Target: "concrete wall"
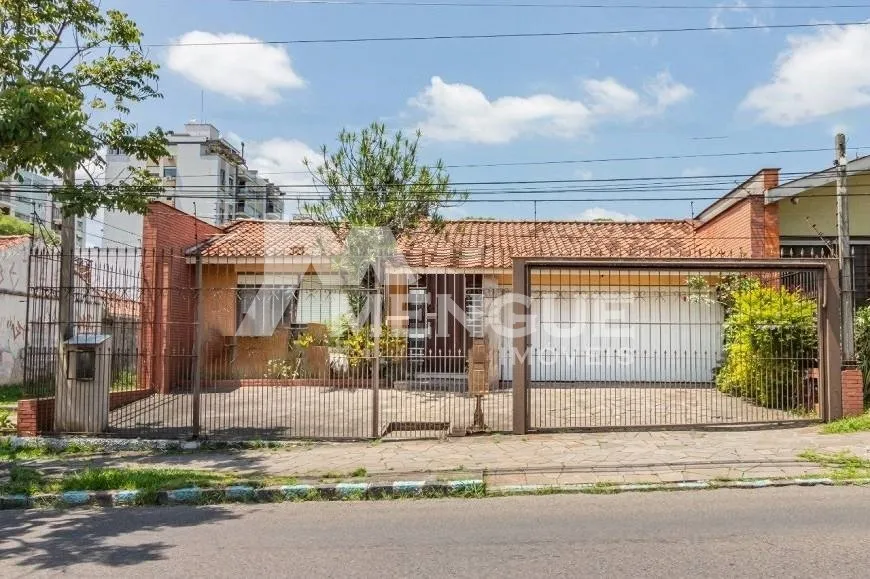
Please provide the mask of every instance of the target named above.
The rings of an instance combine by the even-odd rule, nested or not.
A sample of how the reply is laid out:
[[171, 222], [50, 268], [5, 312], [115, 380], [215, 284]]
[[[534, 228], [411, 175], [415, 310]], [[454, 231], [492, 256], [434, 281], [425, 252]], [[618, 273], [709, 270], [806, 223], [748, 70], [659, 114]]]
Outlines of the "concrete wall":
[[0, 384], [20, 382], [23, 378], [27, 297], [27, 265], [30, 242], [24, 241], [0, 253]]
[[[833, 184], [808, 191], [795, 197], [797, 204], [788, 199], [778, 202], [780, 234], [784, 237], [810, 237], [815, 238], [820, 234], [826, 237], [833, 237], [837, 235], [836, 214], [836, 189]], [[852, 175], [848, 180], [850, 191], [850, 230], [852, 236], [870, 236], [870, 174]]]

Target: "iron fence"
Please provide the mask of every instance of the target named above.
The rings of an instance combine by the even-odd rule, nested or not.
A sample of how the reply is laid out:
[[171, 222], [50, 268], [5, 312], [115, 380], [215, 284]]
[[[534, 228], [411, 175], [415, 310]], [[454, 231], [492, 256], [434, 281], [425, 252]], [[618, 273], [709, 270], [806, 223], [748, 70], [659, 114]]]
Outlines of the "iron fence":
[[[25, 388], [39, 407], [40, 430], [67, 433], [97, 432], [126, 437], [355, 439], [434, 436], [515, 430], [518, 412], [525, 414], [532, 430], [767, 423], [815, 420], [819, 416], [823, 386], [818, 335], [823, 288], [814, 267], [727, 268], [715, 265], [659, 269], [606, 266], [533, 266], [518, 298], [510, 271], [428, 269], [414, 272], [384, 269], [381, 275], [353, 284], [328, 264], [292, 256], [207, 258], [179, 250], [84, 250], [76, 254], [74, 341], [58, 349], [59, 250], [37, 248], [31, 252]], [[737, 310], [744, 314], [753, 350], [739, 354], [733, 338]], [[522, 297], [528, 318], [519, 324], [515, 302]], [[796, 327], [809, 342], [782, 341]], [[524, 349], [517, 349], [517, 327], [527, 330]], [[529, 373], [521, 385], [515, 378], [518, 365]], [[735, 302], [734, 292], [757, 294]]]
[[532, 430], [703, 426], [818, 421], [824, 396], [821, 367], [823, 271], [815, 267], [758, 267], [747, 265], [718, 266], [714, 262], [686, 267], [678, 263], [651, 265], [545, 263], [525, 266], [526, 301], [522, 308], [530, 315], [525, 338], [520, 337], [520, 355], [529, 361], [523, 364], [525, 428]]

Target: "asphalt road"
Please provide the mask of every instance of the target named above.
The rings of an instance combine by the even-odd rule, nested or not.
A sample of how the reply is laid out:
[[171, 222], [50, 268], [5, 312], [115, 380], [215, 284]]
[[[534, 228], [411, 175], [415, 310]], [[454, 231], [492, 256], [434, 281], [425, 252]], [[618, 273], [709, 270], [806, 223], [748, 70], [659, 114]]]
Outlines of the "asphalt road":
[[0, 577], [68, 575], [78, 577], [538, 577], [550, 576], [581, 577], [866, 577], [870, 576], [870, 489], [853, 488], [799, 488], [729, 491], [701, 491], [600, 496], [564, 495], [488, 499], [279, 504], [254, 506], [176, 507], [58, 512], [0, 511]]

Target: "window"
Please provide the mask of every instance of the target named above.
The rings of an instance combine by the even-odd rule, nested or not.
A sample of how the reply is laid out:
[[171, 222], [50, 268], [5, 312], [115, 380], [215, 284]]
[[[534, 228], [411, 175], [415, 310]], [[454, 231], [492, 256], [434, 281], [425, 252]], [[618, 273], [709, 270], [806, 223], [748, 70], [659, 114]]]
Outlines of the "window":
[[298, 297], [298, 276], [275, 274], [240, 274], [237, 289], [237, 336], [271, 336], [277, 328], [292, 326], [295, 322], [295, 314]]
[[175, 179], [177, 176], [177, 167], [173, 166], [163, 166], [163, 178], [170, 178]]
[[240, 213], [245, 213], [246, 201], [244, 198], [239, 198], [238, 200], [237, 198], [235, 205], [236, 205], [235, 209], [237, 214]]
[[275, 211], [275, 202], [272, 198], [267, 198], [266, 203], [266, 213], [274, 213]]
[[221, 168], [219, 172], [219, 184], [222, 188], [225, 185], [226, 181], [226, 170], [222, 168]]

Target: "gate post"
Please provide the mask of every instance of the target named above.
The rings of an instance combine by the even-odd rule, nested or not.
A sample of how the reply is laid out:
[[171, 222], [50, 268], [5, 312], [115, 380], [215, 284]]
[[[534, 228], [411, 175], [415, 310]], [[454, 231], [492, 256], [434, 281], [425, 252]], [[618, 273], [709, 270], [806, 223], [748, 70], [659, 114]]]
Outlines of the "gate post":
[[820, 318], [823, 359], [820, 364], [821, 376], [825, 394], [823, 399], [822, 417], [823, 421], [832, 421], [843, 417], [843, 398], [841, 374], [842, 368], [842, 360], [840, 336], [841, 322], [839, 268], [836, 260], [827, 260], [825, 269], [822, 273], [824, 277], [822, 311]]
[[[195, 338], [195, 350], [193, 355], [192, 422], [192, 439], [199, 439], [201, 432], [201, 400], [202, 372], [201, 367], [203, 359], [203, 354], [205, 334], [204, 316], [203, 273], [202, 252], [197, 250], [195, 269], [196, 281], [196, 322], [194, 326]], [[161, 291], [171, 291], [168, 287]]]
[[525, 259], [513, 259], [513, 265], [512, 310], [513, 318], [511, 326], [513, 331], [513, 350], [512, 354], [514, 358], [512, 382], [513, 396], [513, 433], [521, 435], [527, 433], [529, 428], [528, 385], [530, 374], [528, 352], [528, 339], [527, 324], [529, 312], [528, 302], [529, 294], [529, 282]]

